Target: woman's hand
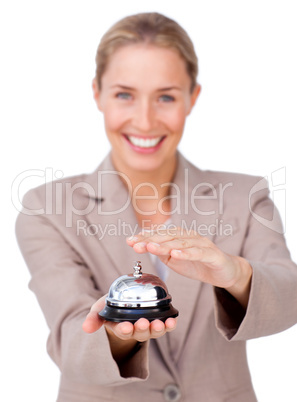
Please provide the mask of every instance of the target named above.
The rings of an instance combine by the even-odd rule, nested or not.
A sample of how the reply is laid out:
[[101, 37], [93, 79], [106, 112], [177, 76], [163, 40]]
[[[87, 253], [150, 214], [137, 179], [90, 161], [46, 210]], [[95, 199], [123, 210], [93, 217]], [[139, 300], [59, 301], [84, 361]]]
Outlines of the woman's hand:
[[252, 269], [248, 261], [240, 257], [227, 254], [222, 251], [212, 242], [208, 238], [204, 237], [193, 231], [185, 233], [181, 228], [171, 229], [166, 230], [144, 231], [137, 235], [127, 239], [127, 243], [139, 254], [149, 252], [158, 256], [163, 263], [176, 272], [189, 278], [211, 284], [217, 287], [224, 288], [230, 293], [246, 308], [248, 301]]
[[175, 329], [177, 320], [174, 318], [168, 318], [165, 323], [159, 320], [155, 320], [151, 322], [144, 318], [139, 319], [134, 325], [128, 321], [119, 323], [108, 321], [101, 319], [98, 313], [104, 308], [106, 295], [94, 303], [83, 324], [83, 330], [88, 333], [96, 332], [99, 329], [104, 325], [108, 336], [112, 353], [115, 360], [120, 364], [129, 354], [133, 353], [133, 350], [138, 342], [142, 342], [163, 336], [167, 332], [169, 332]]

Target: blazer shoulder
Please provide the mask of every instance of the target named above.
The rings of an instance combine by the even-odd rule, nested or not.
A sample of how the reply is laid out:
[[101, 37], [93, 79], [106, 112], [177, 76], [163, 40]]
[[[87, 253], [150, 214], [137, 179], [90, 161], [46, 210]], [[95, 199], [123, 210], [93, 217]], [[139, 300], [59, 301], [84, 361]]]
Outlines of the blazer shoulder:
[[234, 172], [218, 171], [207, 171], [208, 173], [209, 174], [213, 177], [214, 181], [218, 181], [223, 183], [230, 182], [234, 187], [243, 188], [250, 188], [254, 186], [258, 183], [260, 182], [267, 183], [268, 187], [268, 183], [266, 178], [261, 176], [247, 174]]
[[186, 159], [180, 152], [178, 155], [178, 168], [176, 176], [176, 182], [181, 185], [186, 181], [189, 187], [194, 190], [200, 187], [200, 191], [205, 194], [219, 192], [232, 204], [240, 202], [242, 204], [246, 203], [246, 200], [251, 203], [256, 203], [260, 200], [268, 197], [269, 191], [268, 181], [264, 177], [242, 173], [213, 170], [204, 170], [199, 168], [191, 162]]
[[92, 174], [81, 174], [79, 175], [74, 175], [44, 183], [36, 187], [30, 189], [25, 193], [23, 197], [22, 202], [23, 207], [32, 207], [37, 204], [43, 204], [47, 198], [54, 198], [59, 195], [64, 195], [67, 193], [72, 193], [78, 189], [86, 188], [89, 184], [89, 178]]
[[225, 183], [230, 182], [237, 186], [245, 187], [245, 186], [249, 187], [254, 185], [260, 181], [266, 180], [261, 176], [235, 172], [206, 169], [205, 170], [198, 167], [194, 164], [188, 160], [181, 154], [179, 154], [179, 169], [183, 170], [187, 169], [189, 171], [189, 175], [197, 178], [195, 179], [203, 180], [212, 184], [219, 183]]
[[239, 204], [244, 205], [248, 202], [252, 205], [268, 197], [269, 195], [269, 185], [267, 179], [261, 176], [235, 172], [212, 170], [204, 170], [200, 169], [188, 161], [184, 161], [183, 167], [189, 170], [190, 183], [193, 188], [196, 186], [205, 186], [205, 193], [217, 191], [216, 192], [224, 195], [224, 199], [233, 205]]
[[249, 183], [256, 182], [262, 179], [263, 177], [258, 175], [254, 175], [243, 173], [236, 172], [232, 171], [226, 171], [207, 169], [204, 170], [197, 167], [191, 164], [191, 167], [194, 169], [198, 172], [202, 172], [206, 177], [210, 177], [211, 178], [215, 181], [221, 180], [224, 181], [233, 180], [236, 184], [237, 182], [244, 183]]
[[259, 202], [261, 200], [266, 199], [269, 195], [269, 184], [266, 178], [261, 176], [245, 174], [241, 173], [220, 171], [209, 171], [209, 175], [212, 176], [212, 179], [216, 187], [223, 191], [228, 188], [232, 191], [226, 191], [227, 197], [228, 194], [232, 197], [234, 202], [242, 202], [248, 200], [252, 204]]
[[110, 154], [108, 154], [93, 172], [80, 174], [66, 177], [48, 182], [27, 191], [24, 196], [22, 202], [24, 206], [27, 203], [31, 204], [35, 200], [39, 200], [42, 204], [49, 197], [55, 197], [56, 194], [65, 196], [68, 193], [71, 197], [76, 194], [85, 195], [92, 195], [96, 198], [98, 190], [98, 173], [106, 171], [114, 170], [111, 160]]
[[225, 185], [229, 184], [236, 188], [244, 189], [245, 188], [249, 189], [256, 185], [260, 182], [263, 186], [265, 182], [268, 189], [268, 183], [266, 178], [262, 176], [235, 172], [226, 171], [210, 170], [205, 170], [201, 169], [189, 162], [188, 162], [186, 167], [189, 169], [189, 174], [195, 177], [201, 181], [202, 180], [206, 183], [214, 185]]

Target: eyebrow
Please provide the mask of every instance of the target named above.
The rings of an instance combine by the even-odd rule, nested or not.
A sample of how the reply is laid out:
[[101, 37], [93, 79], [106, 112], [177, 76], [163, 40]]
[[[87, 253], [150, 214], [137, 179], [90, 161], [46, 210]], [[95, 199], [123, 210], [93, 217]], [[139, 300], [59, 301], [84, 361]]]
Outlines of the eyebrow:
[[[180, 87], [176, 86], [169, 86], [171, 87], [166, 87], [157, 89], [157, 92], [160, 92], [174, 90], [183, 90]], [[118, 88], [116, 87], [126, 90], [133, 91], [137, 90], [135, 88], [120, 84], [116, 84], [110, 87], [111, 88]]]
[[127, 90], [135, 90], [134, 88], [127, 86], [119, 84], [114, 84], [116, 85], [113, 85], [109, 88], [113, 89], [111, 88], [117, 88], [117, 87]]
[[172, 86], [170, 87], [166, 87], [158, 89], [157, 91], [161, 92], [162, 91], [178, 90], [182, 90], [180, 87], [176, 86]]

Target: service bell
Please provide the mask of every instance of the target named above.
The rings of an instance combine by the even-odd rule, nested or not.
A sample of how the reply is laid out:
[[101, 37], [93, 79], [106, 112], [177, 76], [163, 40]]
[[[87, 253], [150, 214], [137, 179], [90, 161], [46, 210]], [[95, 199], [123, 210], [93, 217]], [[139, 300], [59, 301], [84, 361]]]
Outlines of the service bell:
[[109, 321], [120, 322], [127, 321], [134, 323], [140, 318], [144, 317], [150, 321], [157, 319], [165, 321], [168, 317], [178, 317], [178, 311], [171, 304], [172, 299], [164, 282], [158, 276], [142, 273], [142, 268], [139, 260], [134, 263], [134, 273], [122, 276], [117, 279], [111, 284], [104, 309], [99, 314], [100, 317]]

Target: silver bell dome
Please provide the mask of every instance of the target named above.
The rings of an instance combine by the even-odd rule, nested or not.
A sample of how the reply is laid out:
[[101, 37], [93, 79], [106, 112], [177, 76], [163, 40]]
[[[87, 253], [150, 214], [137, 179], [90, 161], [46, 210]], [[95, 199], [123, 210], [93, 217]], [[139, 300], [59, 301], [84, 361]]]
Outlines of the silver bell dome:
[[107, 320], [119, 322], [124, 321], [136, 322], [139, 318], [143, 317], [151, 321], [155, 319], [160, 319], [164, 321], [168, 318], [177, 316], [178, 312], [171, 304], [171, 297], [165, 284], [158, 276], [142, 273], [140, 261], [136, 261], [133, 268], [134, 274], [123, 275], [117, 279], [111, 284], [108, 295], [106, 299], [106, 307], [98, 314], [103, 318]]

